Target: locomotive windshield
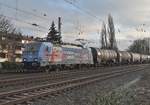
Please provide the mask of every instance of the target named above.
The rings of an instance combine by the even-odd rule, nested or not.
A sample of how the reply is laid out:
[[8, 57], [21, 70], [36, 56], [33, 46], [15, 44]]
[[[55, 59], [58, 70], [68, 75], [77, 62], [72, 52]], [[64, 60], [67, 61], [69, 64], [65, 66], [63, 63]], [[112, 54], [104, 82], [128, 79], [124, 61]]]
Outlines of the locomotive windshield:
[[36, 52], [40, 49], [41, 43], [30, 43], [25, 46], [25, 50], [23, 51], [28, 52]]

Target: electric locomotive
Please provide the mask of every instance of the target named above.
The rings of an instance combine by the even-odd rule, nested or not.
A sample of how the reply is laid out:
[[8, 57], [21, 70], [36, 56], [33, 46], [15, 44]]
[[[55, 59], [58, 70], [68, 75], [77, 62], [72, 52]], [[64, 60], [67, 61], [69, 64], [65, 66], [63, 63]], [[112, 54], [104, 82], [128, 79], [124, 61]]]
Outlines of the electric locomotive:
[[27, 44], [23, 53], [23, 63], [25, 68], [39, 68], [37, 67], [43, 68], [45, 67], [49, 69], [53, 69], [58, 68], [60, 69], [66, 67], [70, 67], [70, 68], [74, 67], [78, 67], [83, 65], [88, 66], [93, 64], [93, 59], [92, 55], [91, 50], [90, 48], [85, 48], [77, 46], [67, 45], [60, 45], [62, 46], [53, 45], [52, 43], [48, 42], [35, 42]]

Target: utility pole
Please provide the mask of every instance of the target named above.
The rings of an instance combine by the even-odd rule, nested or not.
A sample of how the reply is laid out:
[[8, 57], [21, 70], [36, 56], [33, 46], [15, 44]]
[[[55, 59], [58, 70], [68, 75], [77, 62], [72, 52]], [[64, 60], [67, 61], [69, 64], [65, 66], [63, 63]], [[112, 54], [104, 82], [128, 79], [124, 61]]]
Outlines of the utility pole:
[[58, 33], [60, 37], [61, 35], [61, 27], [62, 23], [61, 22], [61, 17], [58, 17]]

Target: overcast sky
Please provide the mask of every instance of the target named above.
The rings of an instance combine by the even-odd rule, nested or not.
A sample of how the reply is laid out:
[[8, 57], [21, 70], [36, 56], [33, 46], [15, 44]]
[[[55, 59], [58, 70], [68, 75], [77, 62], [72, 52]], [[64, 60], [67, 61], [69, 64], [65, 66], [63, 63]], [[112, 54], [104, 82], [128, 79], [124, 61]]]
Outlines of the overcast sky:
[[[106, 22], [107, 24], [107, 17], [110, 12], [113, 17], [116, 31], [116, 38], [120, 49], [127, 49], [130, 44], [131, 44], [134, 39], [140, 38], [149, 37], [150, 23], [150, 0], [65, 0], [11, 0], [0, 0], [0, 13], [6, 16], [17, 26], [22, 33], [30, 35], [37, 36], [45, 37], [47, 33], [51, 23], [54, 19], [57, 27], [57, 19], [59, 16], [62, 17], [62, 34], [63, 40], [72, 41], [76, 39], [77, 38], [84, 38], [92, 41], [94, 45], [99, 46], [99, 38], [100, 36], [98, 32], [101, 30], [102, 21]], [[78, 5], [76, 7], [72, 5], [65, 1], [71, 1], [74, 5]], [[39, 28], [31, 25], [31, 24], [35, 23], [39, 25]], [[136, 30], [141, 28], [145, 30], [145, 32], [139, 31]], [[78, 34], [80, 30], [83, 34], [79, 35]], [[20, 11], [20, 10], [24, 10], [25, 11]], [[119, 30], [120, 32], [117, 31]]]

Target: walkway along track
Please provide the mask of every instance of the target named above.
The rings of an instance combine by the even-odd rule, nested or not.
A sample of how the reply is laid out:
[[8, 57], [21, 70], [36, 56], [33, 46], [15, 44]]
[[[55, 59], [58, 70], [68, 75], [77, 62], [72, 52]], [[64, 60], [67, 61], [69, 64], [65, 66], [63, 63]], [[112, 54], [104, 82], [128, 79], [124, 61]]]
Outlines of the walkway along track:
[[20, 104], [26, 102], [27, 102], [43, 97], [48, 96], [54, 94], [55, 94], [66, 91], [71, 90], [71, 89], [83, 86], [88, 85], [88, 84], [100, 81], [104, 81], [104, 80], [120, 76], [130, 73], [144, 70], [146, 67], [142, 68], [141, 68], [130, 70], [126, 70], [112, 71], [108, 73], [102, 73], [88, 76], [75, 79], [68, 80], [55, 83], [44, 85], [34, 87], [23, 89], [22, 89], [15, 91], [0, 93], [0, 105], [11, 105]]
[[[41, 82], [56, 80], [54, 81], [60, 80], [66, 78], [80, 76], [92, 74], [101, 73], [107, 72], [104, 69], [103, 71], [99, 70], [84, 70], [82, 71], [75, 71], [73, 72], [71, 71], [59, 73], [47, 74], [43, 75], [45, 74], [35, 76], [35, 74], [32, 78], [32, 76], [28, 77], [18, 78], [10, 79], [6, 79], [0, 80], [0, 88], [12, 87], [22, 85], [27, 85], [35, 83], [43, 83]], [[139, 65], [137, 66], [126, 66], [122, 69], [131, 69], [129, 70], [135, 69], [141, 67], [143, 67], [143, 65]], [[110, 68], [104, 68], [108, 70], [107, 71], [111, 71], [109, 70], [114, 71], [112, 70], [116, 71], [116, 69], [119, 69], [123, 67], [114, 67]]]

